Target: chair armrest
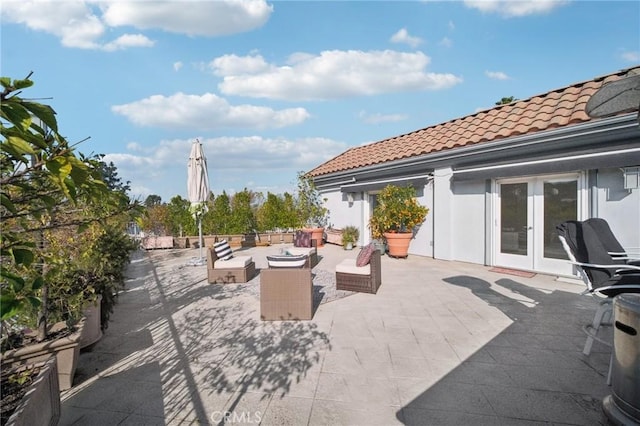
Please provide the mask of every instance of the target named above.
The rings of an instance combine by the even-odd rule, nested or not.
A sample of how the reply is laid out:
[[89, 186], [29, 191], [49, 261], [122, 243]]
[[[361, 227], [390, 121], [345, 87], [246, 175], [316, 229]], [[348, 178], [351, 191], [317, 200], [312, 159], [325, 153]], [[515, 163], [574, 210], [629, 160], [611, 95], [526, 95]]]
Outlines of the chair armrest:
[[219, 259], [213, 247], [209, 247], [206, 251], [207, 251], [207, 260], [208, 266], [209, 268], [213, 268], [215, 262]]
[[631, 271], [640, 273], [640, 266], [619, 264], [610, 264], [608, 265], [594, 264], [579, 262], [570, 261], [570, 263], [577, 266], [594, 268], [599, 269], [610, 269], [615, 270], [616, 273], [620, 271], [624, 272]]
[[380, 250], [375, 250], [372, 254], [370, 261], [370, 265], [371, 275], [372, 279], [379, 280], [381, 277], [381, 254]]

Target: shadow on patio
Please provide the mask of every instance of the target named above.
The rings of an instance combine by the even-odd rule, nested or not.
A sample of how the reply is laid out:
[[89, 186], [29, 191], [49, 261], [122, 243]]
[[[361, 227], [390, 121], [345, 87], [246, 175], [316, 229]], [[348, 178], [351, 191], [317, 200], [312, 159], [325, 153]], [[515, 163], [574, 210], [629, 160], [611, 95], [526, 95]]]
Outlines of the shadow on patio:
[[603, 397], [611, 392], [606, 383], [609, 353], [594, 351], [588, 358], [580, 354], [585, 337], [580, 328], [592, 318], [594, 308], [588, 298], [576, 298], [575, 294], [557, 290], [549, 291], [525, 285], [511, 279], [497, 279], [493, 285], [484, 280], [469, 276], [455, 276], [443, 279], [447, 283], [468, 289], [477, 297], [500, 310], [511, 319], [513, 323], [437, 382], [396, 412], [397, 419], [404, 424], [529, 424], [536, 422], [559, 424], [588, 425], [607, 424], [601, 409]]
[[133, 279], [126, 284], [126, 296], [117, 306], [105, 336], [91, 348], [81, 354], [78, 373], [73, 388], [63, 395], [63, 410], [60, 424], [118, 424], [122, 422], [164, 424], [187, 422], [223, 424], [227, 419], [224, 413], [245, 413], [247, 420], [259, 418], [261, 404], [253, 400], [247, 407], [246, 399], [259, 398], [266, 406], [270, 397], [286, 395], [320, 360], [320, 349], [325, 350], [329, 343], [327, 335], [318, 331], [315, 324], [306, 322], [270, 324], [255, 320], [248, 302], [251, 297], [241, 285], [209, 285], [202, 278], [193, 279], [195, 269], [178, 264], [185, 259], [170, 252], [148, 253], [145, 258], [132, 263], [129, 274]]

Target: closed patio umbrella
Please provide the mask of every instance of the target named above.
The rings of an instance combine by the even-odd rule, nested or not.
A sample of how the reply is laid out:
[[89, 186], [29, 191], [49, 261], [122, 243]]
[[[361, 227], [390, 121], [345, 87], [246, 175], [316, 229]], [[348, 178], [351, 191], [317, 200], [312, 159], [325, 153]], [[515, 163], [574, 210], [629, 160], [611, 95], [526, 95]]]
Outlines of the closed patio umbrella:
[[187, 181], [188, 197], [191, 204], [191, 211], [198, 224], [200, 258], [191, 263], [195, 265], [201, 265], [205, 263], [202, 253], [203, 242], [202, 229], [202, 216], [206, 211], [206, 203], [209, 193], [209, 181], [208, 176], [207, 161], [203, 151], [202, 145], [197, 139], [192, 145], [188, 163], [188, 177]]

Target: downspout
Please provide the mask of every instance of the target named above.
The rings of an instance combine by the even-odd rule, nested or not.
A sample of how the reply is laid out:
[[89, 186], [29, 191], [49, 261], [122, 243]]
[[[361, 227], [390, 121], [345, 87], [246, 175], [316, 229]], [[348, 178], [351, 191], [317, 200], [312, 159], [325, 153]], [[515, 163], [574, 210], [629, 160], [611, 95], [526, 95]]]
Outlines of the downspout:
[[[432, 217], [433, 217], [432, 221], [431, 238], [431, 256], [434, 260], [435, 258], [435, 217], [432, 212]], [[431, 206], [432, 204], [432, 209], [436, 209], [435, 200], [435, 187], [433, 178], [433, 174], [431, 178], [428, 182], [432, 187], [431, 194], [432, 192], [432, 199]]]

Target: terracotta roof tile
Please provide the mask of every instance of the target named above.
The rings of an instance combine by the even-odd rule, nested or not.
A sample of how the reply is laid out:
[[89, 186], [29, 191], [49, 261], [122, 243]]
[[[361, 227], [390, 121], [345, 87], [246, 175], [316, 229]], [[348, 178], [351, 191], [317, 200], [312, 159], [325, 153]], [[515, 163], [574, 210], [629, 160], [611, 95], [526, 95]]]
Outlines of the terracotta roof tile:
[[620, 79], [632, 70], [640, 74], [640, 66], [629, 69], [562, 88], [506, 105], [502, 105], [449, 121], [366, 145], [351, 148], [309, 172], [310, 176], [319, 176], [431, 153], [469, 145], [487, 142], [593, 120], [585, 112], [586, 104], [591, 96], [605, 83]]

